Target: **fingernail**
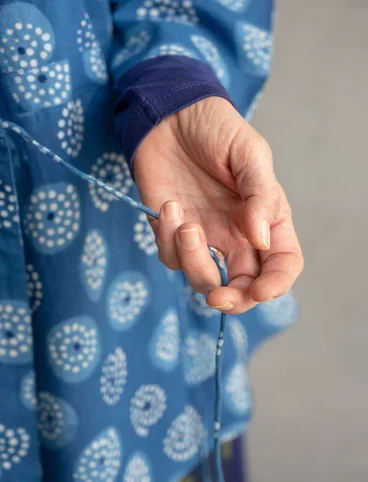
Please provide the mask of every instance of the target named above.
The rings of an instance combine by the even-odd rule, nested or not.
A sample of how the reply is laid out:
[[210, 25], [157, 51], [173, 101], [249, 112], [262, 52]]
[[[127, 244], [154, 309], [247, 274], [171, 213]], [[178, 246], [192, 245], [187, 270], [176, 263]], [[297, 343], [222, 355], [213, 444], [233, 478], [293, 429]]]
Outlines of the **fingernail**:
[[191, 250], [196, 248], [198, 246], [200, 238], [199, 235], [199, 230], [196, 228], [192, 228], [188, 229], [183, 229], [179, 231], [179, 235], [181, 243], [183, 244], [184, 248]]
[[270, 297], [270, 298], [264, 301], [264, 302], [268, 302], [274, 299], [274, 297]]
[[179, 217], [180, 210], [179, 205], [179, 204], [175, 202], [170, 202], [164, 206], [164, 210], [165, 218], [169, 221], [173, 221]]
[[263, 220], [261, 226], [261, 238], [262, 242], [268, 250], [269, 248], [270, 250], [270, 226], [267, 220]]
[[215, 306], [211, 308], [213, 308], [222, 311], [230, 311], [234, 307], [233, 303], [229, 302], [226, 303], [222, 305], [218, 306]]

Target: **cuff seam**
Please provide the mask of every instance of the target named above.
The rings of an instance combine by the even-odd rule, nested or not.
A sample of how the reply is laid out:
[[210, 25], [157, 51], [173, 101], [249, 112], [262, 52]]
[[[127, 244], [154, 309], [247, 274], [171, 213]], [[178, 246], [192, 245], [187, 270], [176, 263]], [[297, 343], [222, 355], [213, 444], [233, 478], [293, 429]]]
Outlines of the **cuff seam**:
[[[156, 120], [149, 119], [154, 125], [158, 120], [162, 120], [163, 116], [158, 112], [154, 104], [156, 104], [160, 101], [165, 99], [183, 90], [194, 87], [210, 87], [214, 85], [218, 86], [223, 84], [214, 83], [192, 82], [193, 83], [188, 83], [172, 90], [162, 96], [156, 97], [155, 99], [149, 100], [143, 96], [139, 89], [133, 89], [141, 98], [145, 106], [150, 106], [157, 116]], [[135, 121], [138, 116], [144, 111], [148, 114], [145, 108], [139, 105], [136, 110], [127, 124], [126, 123], [126, 128]]]

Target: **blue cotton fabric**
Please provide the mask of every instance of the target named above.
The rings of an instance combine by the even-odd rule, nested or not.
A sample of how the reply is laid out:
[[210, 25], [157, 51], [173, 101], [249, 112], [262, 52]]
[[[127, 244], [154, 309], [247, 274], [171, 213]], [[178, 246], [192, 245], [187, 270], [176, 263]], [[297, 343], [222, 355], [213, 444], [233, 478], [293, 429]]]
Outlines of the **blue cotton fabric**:
[[[169, 271], [157, 260], [157, 249], [146, 217], [95, 186], [79, 179], [0, 127], [0, 480], [7, 482], [74, 481], [176, 482], [190, 472], [213, 447], [215, 349], [221, 314], [207, 307], [204, 296], [193, 292], [182, 273]], [[139, 197], [115, 132], [112, 107], [116, 99], [113, 89], [126, 72], [146, 58], [172, 54], [191, 57], [209, 64], [243, 116], [249, 116], [270, 69], [272, 5], [270, 1], [220, 0], [144, 0], [118, 2], [66, 0], [0, 1], [0, 116], [21, 125], [36, 139], [77, 167], [139, 201]], [[261, 305], [243, 315], [229, 317], [224, 346], [222, 441], [233, 439], [244, 430], [252, 412], [252, 394], [244, 369], [250, 355], [262, 341], [294, 321], [297, 310], [291, 294]]]

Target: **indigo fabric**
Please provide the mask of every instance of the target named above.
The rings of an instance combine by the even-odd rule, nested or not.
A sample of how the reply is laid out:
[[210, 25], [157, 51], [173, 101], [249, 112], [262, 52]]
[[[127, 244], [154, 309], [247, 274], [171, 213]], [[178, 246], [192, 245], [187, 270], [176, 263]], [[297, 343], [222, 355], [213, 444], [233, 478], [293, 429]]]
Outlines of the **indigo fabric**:
[[228, 92], [216, 76], [213, 70], [206, 64], [188, 57], [173, 55], [165, 55], [146, 60], [141, 62], [120, 78], [115, 89], [116, 100], [115, 107], [115, 123], [122, 150], [134, 180], [133, 164], [134, 156], [138, 147], [147, 134], [164, 118], [182, 109], [195, 102], [210, 96], [218, 96], [231, 101]]
[[[213, 446], [214, 364], [220, 313], [207, 307], [203, 296], [193, 292], [182, 273], [168, 271], [157, 259], [154, 237], [144, 213], [138, 213], [102, 189], [77, 178], [11, 133], [0, 130], [0, 480], [30, 482], [102, 481], [107, 482], [177, 482], [198, 466]], [[209, 63], [241, 113], [248, 117], [270, 70], [272, 2], [236, 0], [144, 0], [118, 2], [66, 0], [0, 1], [0, 116], [22, 126], [35, 138], [77, 167], [139, 201], [139, 197], [115, 132], [112, 107], [116, 99], [113, 89], [123, 74], [145, 58], [174, 53]], [[262, 341], [294, 321], [297, 310], [291, 294], [259, 306], [242, 316], [230, 316], [225, 335], [223, 377], [224, 395], [221, 440], [231, 440], [243, 432], [252, 412], [251, 390], [244, 368], [250, 355]]]

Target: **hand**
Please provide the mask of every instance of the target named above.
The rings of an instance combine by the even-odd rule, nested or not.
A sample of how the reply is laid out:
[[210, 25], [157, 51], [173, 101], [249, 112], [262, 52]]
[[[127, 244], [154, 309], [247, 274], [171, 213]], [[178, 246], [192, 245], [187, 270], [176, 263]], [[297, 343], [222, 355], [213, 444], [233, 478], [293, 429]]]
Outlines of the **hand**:
[[[291, 210], [285, 195], [273, 172], [272, 155], [268, 144], [240, 115], [227, 100], [217, 97], [210, 97], [194, 104], [165, 119], [150, 132], [139, 147], [134, 162], [134, 174], [138, 190], [143, 203], [159, 213], [159, 221], [147, 216], [156, 236], [159, 259], [171, 270], [184, 270], [189, 283], [195, 291], [208, 295], [206, 299], [209, 306], [228, 313], [237, 314], [247, 311], [258, 303], [280, 296], [288, 292], [303, 268], [303, 256], [292, 222]], [[222, 287], [218, 270], [208, 251], [208, 246], [212, 246], [222, 251], [227, 257], [229, 282], [228, 287]]]

